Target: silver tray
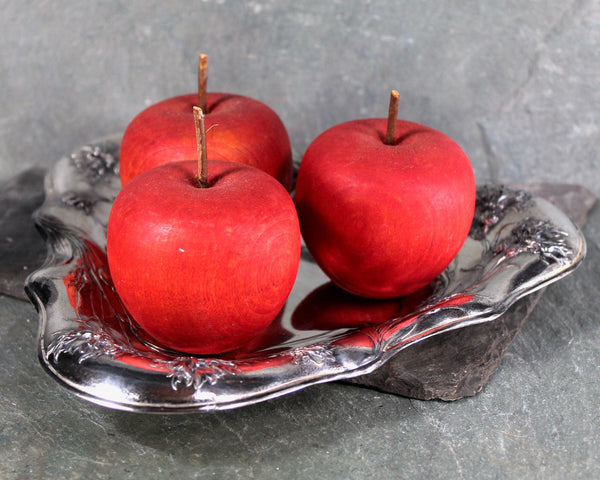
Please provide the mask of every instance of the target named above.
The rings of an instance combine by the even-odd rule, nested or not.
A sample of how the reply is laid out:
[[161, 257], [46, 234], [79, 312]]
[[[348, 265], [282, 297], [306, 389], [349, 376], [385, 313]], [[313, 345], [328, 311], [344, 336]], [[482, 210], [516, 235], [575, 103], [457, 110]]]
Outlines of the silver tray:
[[[119, 139], [111, 138], [88, 145], [57, 162], [45, 179], [46, 201], [33, 217], [48, 245], [47, 262], [27, 278], [25, 290], [39, 312], [40, 324], [37, 346], [41, 364], [59, 383], [86, 400], [111, 408], [143, 412], [213, 411], [238, 407], [287, 394], [313, 384], [351, 378], [373, 372], [400, 351], [436, 334], [494, 320], [504, 314], [517, 300], [565, 276], [576, 268], [585, 257], [586, 243], [579, 229], [555, 206], [524, 191], [486, 184], [478, 189], [477, 206], [469, 238], [451, 265], [430, 287], [389, 307], [389, 303], [361, 300], [335, 290], [314, 262], [303, 250], [297, 281], [284, 309], [270, 327], [244, 348], [219, 356], [194, 356], [163, 349], [143, 334], [125, 310], [114, 289], [107, 266], [105, 251], [107, 218], [114, 199], [119, 190], [118, 163]], [[321, 286], [321, 294], [310, 294]]]

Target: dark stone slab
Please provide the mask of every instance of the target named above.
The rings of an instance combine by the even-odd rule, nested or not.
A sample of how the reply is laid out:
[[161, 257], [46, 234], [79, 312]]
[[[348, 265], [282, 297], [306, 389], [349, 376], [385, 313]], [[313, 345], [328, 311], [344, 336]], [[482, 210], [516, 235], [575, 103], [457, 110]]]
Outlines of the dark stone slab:
[[516, 303], [501, 317], [494, 321], [468, 327], [435, 336], [401, 351], [380, 368], [371, 374], [352, 379], [351, 383], [356, 383], [383, 391], [421, 400], [430, 400], [435, 399], [451, 401], [477, 394], [487, 382], [501, 360], [506, 350], [537, 303], [543, 292], [539, 291], [525, 297]]
[[43, 187], [45, 170], [35, 168], [26, 171], [0, 186], [0, 293], [22, 299], [26, 299], [23, 286], [26, 278], [29, 274], [42, 265], [46, 256], [46, 246], [40, 235], [35, 229], [32, 219], [33, 212], [44, 202], [44, 191]]

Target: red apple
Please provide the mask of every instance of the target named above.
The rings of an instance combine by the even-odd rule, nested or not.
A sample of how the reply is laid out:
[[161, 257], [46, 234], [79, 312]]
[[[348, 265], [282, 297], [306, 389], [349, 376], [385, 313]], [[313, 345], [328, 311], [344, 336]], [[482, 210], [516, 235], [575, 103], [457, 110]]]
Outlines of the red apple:
[[214, 354], [238, 348], [271, 323], [282, 309], [293, 286], [300, 259], [300, 232], [294, 204], [288, 192], [272, 177], [256, 168], [231, 162], [208, 161], [206, 188], [198, 186], [196, 161], [167, 164], [144, 172], [123, 187], [113, 205], [108, 221], [107, 248], [109, 266], [116, 290], [131, 315], [141, 328], [163, 346], [193, 354]]
[[164, 100], [147, 108], [137, 115], [127, 127], [122, 140], [120, 155], [120, 177], [123, 186], [143, 171], [165, 163], [196, 159], [196, 142], [193, 118], [193, 107], [205, 102], [201, 107], [205, 114], [208, 147], [214, 160], [225, 160], [250, 165], [265, 171], [280, 181], [287, 189], [291, 189], [293, 168], [290, 141], [286, 128], [276, 113], [265, 104], [248, 97], [226, 93], [205, 93], [205, 82], [200, 79], [206, 71], [201, 57], [199, 75], [199, 93], [178, 96]]
[[[472, 167], [466, 154], [452, 139], [437, 130], [415, 123], [396, 119], [397, 108], [390, 108], [390, 119], [364, 119], [347, 122], [333, 127], [318, 136], [308, 148], [299, 168], [295, 197], [302, 232], [307, 248], [323, 271], [339, 286], [356, 295], [374, 298], [392, 298], [415, 292], [429, 283], [445, 269], [458, 252], [467, 237], [473, 217], [475, 201], [475, 182]], [[391, 96], [397, 100], [397, 91]]]

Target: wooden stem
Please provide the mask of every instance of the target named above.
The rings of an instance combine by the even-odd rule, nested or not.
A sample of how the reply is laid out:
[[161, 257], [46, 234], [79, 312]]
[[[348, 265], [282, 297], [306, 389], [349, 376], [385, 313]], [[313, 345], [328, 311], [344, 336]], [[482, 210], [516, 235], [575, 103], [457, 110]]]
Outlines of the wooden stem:
[[203, 112], [207, 113], [207, 80], [208, 60], [208, 56], [205, 54], [199, 54], [198, 71], [198, 105], [202, 110]]
[[195, 125], [197, 144], [198, 170], [197, 176], [198, 182], [198, 186], [201, 188], [208, 188], [207, 169], [206, 133], [203, 109], [194, 105], [193, 109]]
[[385, 139], [384, 143], [388, 145], [395, 145], [396, 141], [395, 139], [396, 129], [396, 122], [398, 114], [399, 105], [399, 101], [400, 95], [398, 91], [392, 89], [390, 97], [389, 108], [387, 123], [387, 130]]

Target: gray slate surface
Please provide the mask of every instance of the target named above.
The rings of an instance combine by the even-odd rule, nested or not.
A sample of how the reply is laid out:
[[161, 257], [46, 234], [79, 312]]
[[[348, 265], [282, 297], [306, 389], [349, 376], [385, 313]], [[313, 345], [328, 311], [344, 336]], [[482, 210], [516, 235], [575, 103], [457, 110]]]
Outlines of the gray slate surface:
[[[472, 158], [478, 181], [580, 183], [599, 197], [600, 174], [597, 147], [600, 136], [600, 1], [504, 0], [493, 2], [343, 1], [299, 0], [295, 2], [223, 0], [168, 2], [153, 0], [75, 2], [71, 0], [44, 2], [0, 0], [0, 183], [33, 166], [48, 167], [61, 156], [91, 140], [123, 131], [129, 120], [148, 103], [195, 89], [196, 55], [202, 50], [211, 56], [209, 88], [246, 94], [263, 100], [279, 112], [290, 133], [297, 159], [316, 135], [333, 124], [358, 117], [383, 116], [390, 88], [402, 92], [401, 116], [440, 129], [456, 139]], [[0, 478], [101, 478], [538, 478], [600, 478], [600, 312], [600, 210], [596, 204], [585, 230], [589, 254], [581, 269], [547, 290], [484, 389], [477, 396], [451, 403], [415, 401], [346, 384], [320, 385], [273, 401], [238, 410], [206, 415], [146, 416], [106, 410], [72, 397], [43, 372], [34, 356], [37, 315], [29, 303], [0, 295]]]
[[367, 2], [303, 0], [293, 2], [225, 0], [169, 2], [154, 0], [76, 2], [72, 0], [45, 2], [0, 0], [0, 77], [3, 81], [0, 90], [0, 178], [9, 178], [32, 164], [48, 166], [64, 154], [94, 139], [121, 132], [134, 115], [149, 104], [170, 96], [194, 91], [197, 56], [201, 51], [210, 55], [209, 89], [245, 94], [263, 100], [278, 112], [287, 126], [296, 156], [300, 157], [316, 134], [337, 123], [358, 117], [385, 116], [390, 89], [401, 91], [401, 117], [430, 125], [454, 137], [473, 160], [478, 182], [555, 181], [583, 184], [598, 197], [600, 188], [588, 172], [599, 168], [597, 145], [600, 138], [600, 3], [596, 0], [560, 1], [556, 0], [477, 2], [432, 2], [381, 0]]

